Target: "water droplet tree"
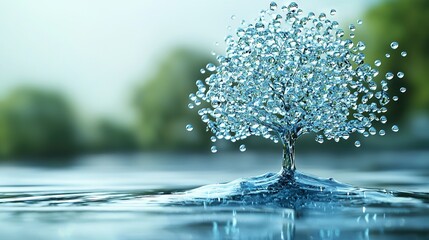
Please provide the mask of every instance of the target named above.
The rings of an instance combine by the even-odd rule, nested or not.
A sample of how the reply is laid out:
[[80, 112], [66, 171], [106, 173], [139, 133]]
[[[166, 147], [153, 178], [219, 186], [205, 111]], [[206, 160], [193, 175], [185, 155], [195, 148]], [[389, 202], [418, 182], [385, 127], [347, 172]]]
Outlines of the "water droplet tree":
[[374, 129], [373, 122], [386, 118], [382, 116], [387, 110], [385, 106], [389, 101], [387, 81], [377, 81], [379, 71], [373, 66], [365, 62], [365, 44], [360, 41], [356, 43], [345, 36], [337, 21], [331, 20], [323, 12], [318, 16], [311, 12], [305, 15], [295, 2], [281, 8], [284, 12], [272, 7], [261, 12], [259, 19], [255, 23], [243, 24], [236, 31], [234, 36], [230, 35], [225, 38], [226, 54], [217, 56], [218, 65], [209, 64], [207, 70], [212, 74], [203, 81], [197, 81], [198, 90], [195, 94], [196, 99], [210, 103], [199, 109], [198, 113], [216, 138], [229, 140], [235, 142], [253, 135], [270, 139], [283, 144], [283, 171], [295, 171], [295, 142], [301, 136], [308, 133], [315, 133], [317, 142], [323, 143], [324, 139], [338, 141], [347, 140], [352, 132], [367, 135], [370, 128]]

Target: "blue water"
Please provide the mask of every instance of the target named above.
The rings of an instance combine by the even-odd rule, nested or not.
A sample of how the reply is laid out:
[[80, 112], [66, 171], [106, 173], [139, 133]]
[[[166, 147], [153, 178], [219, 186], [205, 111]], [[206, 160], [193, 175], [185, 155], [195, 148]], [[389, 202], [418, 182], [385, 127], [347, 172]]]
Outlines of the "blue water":
[[298, 172], [293, 175], [278, 175], [279, 156], [267, 153], [223, 153], [215, 155], [176, 154], [110, 155], [86, 157], [63, 163], [53, 162], [40, 165], [3, 163], [0, 168], [0, 239], [427, 239], [429, 235], [429, 152], [379, 152], [366, 155], [337, 155], [322, 154], [298, 155]]

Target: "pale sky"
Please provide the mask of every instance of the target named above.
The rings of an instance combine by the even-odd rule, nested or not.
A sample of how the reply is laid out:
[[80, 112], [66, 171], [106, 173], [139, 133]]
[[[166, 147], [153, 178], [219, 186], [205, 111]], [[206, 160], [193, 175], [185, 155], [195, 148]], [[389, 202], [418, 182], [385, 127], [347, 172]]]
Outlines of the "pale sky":
[[[261, 0], [170, 0], [166, 1], [152, 0], [72, 0], [68, 1], [54, 0], [0, 0], [0, 97], [18, 85], [44, 86], [57, 89], [66, 94], [79, 110], [90, 116], [107, 116], [117, 118], [127, 118], [131, 112], [129, 105], [132, 90], [137, 84], [154, 72], [154, 68], [164, 54], [176, 46], [186, 45], [205, 51], [209, 54], [211, 50], [222, 51], [221, 47], [215, 50], [214, 42], [221, 41], [228, 32], [227, 25], [237, 26], [241, 19], [251, 20], [258, 16], [259, 11], [267, 8], [271, 1]], [[327, 13], [334, 7], [337, 11], [336, 18], [347, 23], [357, 20], [370, 5], [379, 1], [369, 0], [350, 1], [340, 0], [304, 0], [296, 1], [305, 12], [313, 11], [318, 13], [323, 11]], [[276, 1], [280, 5], [290, 1]], [[231, 15], [236, 15], [236, 19], [231, 21]]]

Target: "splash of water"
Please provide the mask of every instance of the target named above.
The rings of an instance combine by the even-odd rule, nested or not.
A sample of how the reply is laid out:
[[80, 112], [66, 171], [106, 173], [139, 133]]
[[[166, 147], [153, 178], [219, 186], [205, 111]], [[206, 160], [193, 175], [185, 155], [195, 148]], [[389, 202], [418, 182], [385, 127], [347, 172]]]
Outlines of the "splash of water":
[[[295, 2], [280, 7], [273, 1], [267, 10], [261, 11], [258, 19], [253, 23], [242, 22], [233, 35], [225, 36], [226, 54], [217, 56], [218, 64], [208, 63], [205, 69], [213, 74], [203, 80], [196, 81], [198, 91], [190, 96], [192, 107], [200, 105], [198, 112], [203, 122], [207, 124], [207, 130], [213, 133], [212, 141], [224, 139], [234, 142], [243, 140], [250, 136], [260, 136], [283, 144], [283, 168], [287, 170], [295, 170], [294, 154], [295, 142], [300, 136], [309, 133], [315, 133], [317, 142], [322, 143], [326, 140], [340, 141], [349, 139], [352, 134], [357, 133], [368, 137], [378, 133], [373, 122], [387, 123], [386, 114], [391, 97], [388, 92], [390, 82], [396, 75], [390, 71], [383, 75], [379, 73], [380, 59], [372, 63], [367, 62], [364, 52], [366, 46], [364, 42], [354, 40], [356, 27], [353, 23], [349, 27], [349, 39], [338, 22], [332, 19], [325, 13], [316, 14], [312, 12], [305, 14]], [[391, 42], [391, 48], [396, 51], [400, 45], [396, 42]], [[403, 78], [405, 73], [399, 72], [396, 77]], [[380, 129], [378, 135], [384, 135], [386, 130]], [[330, 16], [336, 15], [336, 11], [331, 9]], [[397, 133], [397, 127], [393, 125], [392, 130]], [[213, 145], [212, 152], [217, 152], [217, 148]], [[360, 147], [361, 143], [356, 141], [355, 146]], [[362, 24], [362, 20], [357, 20], [358, 25]], [[402, 52], [401, 56], [406, 56], [406, 52]], [[401, 93], [405, 92], [405, 88], [401, 88]], [[399, 100], [396, 95], [393, 100]], [[206, 105], [199, 104], [206, 101]]]
[[150, 200], [169, 206], [202, 206], [206, 207], [213, 206], [265, 206], [292, 209], [300, 211], [305, 209], [320, 210], [327, 212], [333, 212], [347, 208], [351, 208], [369, 206], [383, 205], [396, 206], [419, 203], [420, 199], [406, 198], [408, 194], [403, 192], [372, 189], [358, 188], [345, 184], [339, 182], [331, 178], [326, 179], [310, 176], [297, 171], [289, 171], [285, 170], [278, 173], [269, 173], [259, 176], [248, 178], [242, 178], [226, 183], [207, 185], [187, 191], [155, 197]]

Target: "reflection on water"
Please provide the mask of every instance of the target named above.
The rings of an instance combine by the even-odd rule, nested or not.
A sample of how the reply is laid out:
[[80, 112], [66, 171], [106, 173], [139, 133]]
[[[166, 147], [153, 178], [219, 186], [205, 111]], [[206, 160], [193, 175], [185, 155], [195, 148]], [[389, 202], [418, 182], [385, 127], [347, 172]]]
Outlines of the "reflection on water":
[[[375, 154], [376, 160], [360, 156], [338, 162], [332, 156], [301, 156], [299, 169], [303, 172], [337, 179], [352, 185], [345, 185], [330, 179], [319, 179], [297, 173], [294, 184], [286, 186], [280, 184], [279, 175], [261, 173], [276, 170], [278, 164], [277, 157], [266, 154], [239, 154], [211, 156], [181, 155], [102, 156], [82, 159], [67, 167], [40, 167], [5, 165], [0, 166], [0, 239], [387, 239], [412, 239], [429, 237], [429, 170], [424, 159], [428, 159], [429, 153], [408, 153], [410, 157], [406, 167], [394, 163], [403, 156], [396, 154]], [[211, 185], [195, 189], [195, 187], [216, 182], [229, 182], [225, 185]], [[236, 178], [256, 175], [260, 176], [230, 181]], [[350, 186], [361, 186], [369, 189], [358, 189]], [[400, 191], [382, 190], [386, 188]], [[373, 186], [380, 190], [372, 190]]]

